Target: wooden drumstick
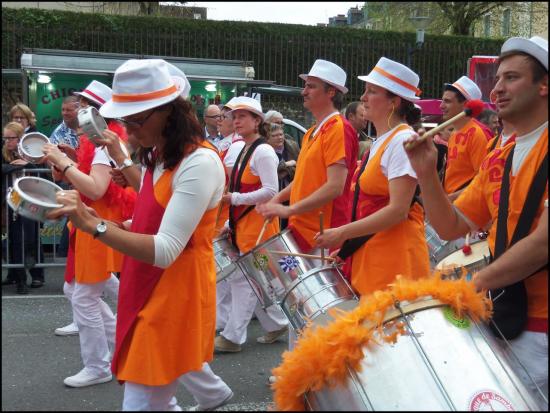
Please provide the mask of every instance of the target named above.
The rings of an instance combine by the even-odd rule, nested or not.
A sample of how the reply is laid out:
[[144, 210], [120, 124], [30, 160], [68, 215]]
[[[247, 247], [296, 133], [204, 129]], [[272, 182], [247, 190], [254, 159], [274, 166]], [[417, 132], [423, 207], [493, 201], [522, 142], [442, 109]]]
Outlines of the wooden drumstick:
[[[320, 231], [320, 235], [324, 234], [323, 233], [323, 227], [324, 227], [323, 223], [323, 219], [324, 215], [323, 211], [320, 211], [319, 213]], [[321, 248], [321, 260], [323, 264], [325, 260], [325, 255], [324, 248]]]
[[[223, 201], [223, 197], [222, 195], [222, 200], [220, 201], [215, 223], [215, 226], [217, 229], [218, 225], [219, 217], [220, 217], [223, 207], [224, 202]], [[226, 186], [224, 191], [223, 195], [226, 195], [228, 191], [228, 186]]]
[[256, 242], [256, 246], [258, 245], [264, 234], [268, 224], [270, 220], [271, 219], [265, 219], [264, 223], [258, 238]]
[[425, 141], [429, 137], [433, 136], [450, 125], [461, 119], [466, 116], [476, 118], [483, 111], [484, 105], [483, 101], [479, 100], [469, 100], [465, 105], [465, 109], [460, 113], [425, 133], [415, 141], [403, 143], [406, 150], [410, 150], [414, 148], [419, 144]]
[[311, 259], [323, 259], [329, 261], [334, 261], [335, 259], [336, 258], [330, 257], [323, 258], [319, 255], [315, 255], [299, 253], [295, 253], [284, 251], [271, 251], [271, 250], [267, 252], [278, 255], [293, 256], [301, 257]]
[[465, 242], [463, 247], [462, 250], [465, 255], [470, 255], [472, 252], [472, 250], [470, 246], [470, 233], [467, 233], [465, 237]]

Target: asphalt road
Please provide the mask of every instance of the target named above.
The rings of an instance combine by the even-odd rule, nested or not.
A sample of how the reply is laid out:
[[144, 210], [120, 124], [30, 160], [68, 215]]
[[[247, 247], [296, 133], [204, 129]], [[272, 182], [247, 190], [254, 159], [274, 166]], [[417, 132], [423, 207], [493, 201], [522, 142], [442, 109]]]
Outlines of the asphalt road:
[[[84, 388], [68, 388], [63, 383], [64, 378], [75, 374], [82, 368], [78, 336], [60, 337], [54, 335], [55, 328], [68, 324], [71, 320], [70, 306], [62, 292], [63, 277], [61, 268], [48, 268], [46, 272], [46, 285], [38, 289], [29, 289], [30, 293], [22, 296], [15, 294], [15, 286], [2, 286], [2, 411], [108, 411], [121, 410], [124, 388], [116, 381]], [[282, 353], [287, 347], [287, 336], [270, 345], [258, 344], [255, 339], [264, 333], [257, 320], [252, 320], [248, 330], [248, 339], [240, 353], [215, 354], [211, 367], [232, 389], [235, 395], [231, 402], [220, 410], [266, 410], [272, 405], [272, 392], [267, 383], [270, 371], [280, 363]], [[176, 395], [179, 404], [184, 410], [195, 404], [193, 397], [180, 385]], [[2, 270], [2, 280], [6, 274], [6, 269]]]

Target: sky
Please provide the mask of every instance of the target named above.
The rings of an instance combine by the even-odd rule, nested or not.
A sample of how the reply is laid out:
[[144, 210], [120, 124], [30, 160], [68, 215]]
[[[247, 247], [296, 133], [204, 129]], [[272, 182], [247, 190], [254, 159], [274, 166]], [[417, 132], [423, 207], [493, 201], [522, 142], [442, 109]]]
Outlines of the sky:
[[328, 23], [328, 19], [339, 14], [347, 15], [348, 8], [357, 6], [362, 7], [365, 2], [187, 2], [186, 6], [207, 7], [207, 18], [210, 20], [233, 20], [267, 22], [298, 24], [315, 25], [318, 23]]

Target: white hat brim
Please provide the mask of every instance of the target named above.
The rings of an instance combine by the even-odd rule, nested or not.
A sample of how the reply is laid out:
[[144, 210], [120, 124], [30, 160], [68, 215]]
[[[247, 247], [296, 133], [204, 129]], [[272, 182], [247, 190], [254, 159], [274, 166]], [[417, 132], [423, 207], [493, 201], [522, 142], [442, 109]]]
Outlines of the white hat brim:
[[232, 109], [228, 112], [231, 113], [238, 110], [244, 110], [252, 113], [257, 115], [261, 117], [262, 121], [266, 120], [265, 119], [265, 115], [264, 113], [253, 109], [248, 107], [238, 107], [232, 108], [228, 106], [224, 106]]
[[302, 80], [307, 81], [309, 77], [313, 77], [319, 79], [324, 82], [334, 87], [339, 90], [343, 93], [345, 94], [348, 92], [348, 88], [344, 86], [339, 85], [326, 80], [317, 76], [315, 76], [307, 74], [300, 74], [299, 76]]
[[383, 84], [376, 79], [373, 79], [370, 75], [362, 76], [358, 76], [358, 79], [366, 82], [371, 83], [384, 89], [408, 101], [413, 102], [420, 100], [420, 97], [416, 96], [407, 96], [399, 92], [392, 90], [388, 89], [388, 86]]
[[119, 118], [143, 112], [150, 109], [161, 106], [174, 100], [180, 96], [187, 97], [190, 90], [189, 82], [180, 77], [172, 77], [178, 90], [170, 95], [157, 99], [143, 102], [114, 102], [112, 99], [108, 101], [102, 106], [100, 107], [99, 112], [103, 117], [110, 118]]
[[501, 53], [505, 53], [513, 51], [523, 52], [528, 54], [534, 58], [538, 61], [548, 70], [548, 51], [544, 49], [529, 39], [518, 37], [512, 37], [505, 41], [501, 48]]
[[95, 98], [85, 92], [73, 92], [73, 95], [76, 95], [81, 96], [89, 100], [94, 102], [99, 105], [101, 106], [105, 103], [102, 103]]

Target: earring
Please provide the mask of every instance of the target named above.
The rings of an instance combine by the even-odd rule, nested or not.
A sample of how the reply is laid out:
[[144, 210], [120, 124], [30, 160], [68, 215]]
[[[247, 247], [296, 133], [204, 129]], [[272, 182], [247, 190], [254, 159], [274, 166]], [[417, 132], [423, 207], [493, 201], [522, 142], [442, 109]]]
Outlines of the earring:
[[390, 120], [393, 115], [395, 108], [394, 104], [392, 102], [392, 109], [389, 115], [387, 120], [388, 128], [391, 129], [392, 129], [391, 125], [390, 124]]

